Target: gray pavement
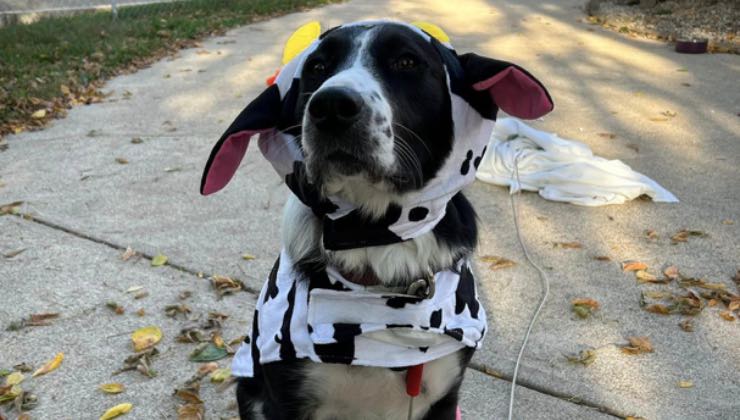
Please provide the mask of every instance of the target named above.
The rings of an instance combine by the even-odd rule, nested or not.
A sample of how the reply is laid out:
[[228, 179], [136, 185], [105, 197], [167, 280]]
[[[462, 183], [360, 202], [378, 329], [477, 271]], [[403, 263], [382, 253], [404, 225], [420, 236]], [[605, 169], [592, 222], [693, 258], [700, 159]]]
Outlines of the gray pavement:
[[[618, 261], [642, 259], [657, 273], [664, 264], [676, 264], [684, 274], [722, 283], [736, 294], [731, 278], [740, 264], [739, 121], [740, 104], [736, 86], [740, 57], [729, 55], [681, 56], [662, 43], [631, 38], [582, 23], [581, 1], [413, 1], [390, 1], [349, 2], [241, 27], [136, 73], [112, 80], [105, 88], [113, 93], [105, 103], [76, 108], [46, 130], [9, 137], [0, 157], [0, 204], [22, 199], [32, 221], [10, 216], [0, 217], [0, 254], [27, 247], [17, 257], [0, 259], [0, 324], [38, 312], [59, 311], [63, 317], [51, 326], [0, 333], [0, 369], [25, 361], [36, 366], [62, 350], [68, 355], [60, 370], [29, 381], [41, 398], [33, 418], [96, 418], [106, 407], [125, 400], [135, 404], [134, 418], [174, 418], [176, 404], [171, 390], [194, 372], [196, 365], [186, 360], [192, 346], [172, 341], [183, 321], [164, 317], [163, 306], [177, 301], [181, 290], [194, 291], [187, 303], [197, 312], [217, 310], [230, 314], [223, 334], [228, 340], [246, 332], [254, 296], [245, 292], [219, 300], [198, 273], [232, 275], [257, 290], [277, 251], [280, 210], [288, 191], [255, 150], [250, 151], [235, 180], [223, 191], [206, 199], [198, 195], [199, 178], [212, 144], [245, 103], [263, 89], [264, 79], [278, 67], [283, 40], [301, 23], [318, 18], [326, 27], [358, 19], [385, 16], [433, 21], [446, 29], [459, 51], [473, 51], [519, 63], [548, 85], [557, 109], [534, 126], [588, 143], [597, 155], [621, 160], [658, 181], [682, 200], [674, 206], [641, 201], [594, 209], [548, 202], [531, 193], [519, 197], [522, 233], [536, 260], [547, 268], [552, 284], [551, 298], [535, 328], [520, 373], [516, 419], [583, 419], [639, 416], [649, 419], [727, 419], [739, 416], [740, 329], [719, 316], [720, 307], [708, 307], [694, 319], [694, 332], [683, 332], [677, 325], [684, 317], [652, 315], [639, 308], [640, 291], [662, 288], [635, 284], [634, 276], [622, 273]], [[519, 343], [542, 290], [535, 272], [526, 265], [514, 232], [508, 192], [498, 187], [478, 183], [468, 190], [483, 223], [479, 254], [505, 256], [520, 263], [513, 268], [491, 271], [481, 264], [481, 291], [489, 312], [490, 333], [463, 388], [464, 419], [504, 418], [511, 374]], [[116, 378], [130, 387], [126, 393], [111, 397], [96, 391], [130, 352], [127, 334], [138, 326], [158, 324], [165, 332], [154, 380], [129, 371]], [[203, 389], [209, 418], [234, 416], [230, 392], [217, 393], [210, 384]], [[147, 259], [124, 262], [118, 256], [127, 245], [150, 256], [162, 252], [177, 267], [151, 268]], [[649, 336], [656, 351], [638, 356], [626, 356], [616, 347], [634, 334]], [[581, 296], [597, 299], [602, 307], [591, 319], [580, 320], [570, 311], [570, 300]], [[588, 366], [568, 364], [563, 355], [589, 347], [598, 348], [595, 362]], [[669, 237], [683, 227], [704, 231], [708, 236], [672, 246]], [[112, 299], [132, 310], [118, 317], [103, 306]], [[136, 301], [124, 290], [142, 284], [151, 294]], [[553, 248], [552, 242], [580, 241], [582, 249]], [[678, 113], [668, 121], [651, 121], [667, 109]], [[656, 242], [643, 238], [649, 228], [661, 234]], [[609, 255], [612, 262], [593, 261], [594, 255]], [[241, 260], [243, 252], [258, 256], [254, 261]], [[693, 388], [679, 388], [678, 381], [692, 381]], [[145, 306], [144, 318], [132, 313]], [[610, 140], [597, 133], [614, 133]]]

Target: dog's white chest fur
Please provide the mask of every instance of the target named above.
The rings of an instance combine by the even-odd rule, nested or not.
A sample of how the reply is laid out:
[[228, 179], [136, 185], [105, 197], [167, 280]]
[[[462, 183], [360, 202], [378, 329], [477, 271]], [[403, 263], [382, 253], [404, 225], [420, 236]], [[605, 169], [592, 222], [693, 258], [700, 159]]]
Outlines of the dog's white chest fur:
[[[305, 368], [306, 379], [302, 393], [311, 395], [320, 403], [313, 412], [312, 419], [319, 420], [359, 419], [366, 420], [407, 420], [409, 397], [406, 393], [406, 372], [382, 368], [310, 363]], [[412, 419], [420, 419], [427, 413], [432, 403], [442, 398], [459, 379], [461, 373], [460, 356], [457, 352], [423, 365], [422, 393], [414, 399]]]

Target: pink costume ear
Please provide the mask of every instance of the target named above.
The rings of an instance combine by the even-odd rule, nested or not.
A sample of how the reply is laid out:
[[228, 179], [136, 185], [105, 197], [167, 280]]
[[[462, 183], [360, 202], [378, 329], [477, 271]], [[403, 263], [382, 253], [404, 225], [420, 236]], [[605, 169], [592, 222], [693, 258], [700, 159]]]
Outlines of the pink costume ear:
[[246, 152], [251, 137], [256, 134], [269, 135], [277, 124], [281, 109], [281, 98], [277, 85], [272, 85], [244, 109], [221, 137], [212, 150], [202, 177], [200, 190], [201, 194], [206, 195], [219, 191], [230, 181], [238, 168]]
[[460, 56], [460, 61], [466, 74], [466, 79], [476, 91], [487, 91], [491, 99], [497, 106], [508, 114], [519, 118], [528, 119], [538, 118], [550, 112], [554, 107], [551, 97], [545, 88], [537, 79], [522, 68], [513, 64], [480, 56], [471, 53]]

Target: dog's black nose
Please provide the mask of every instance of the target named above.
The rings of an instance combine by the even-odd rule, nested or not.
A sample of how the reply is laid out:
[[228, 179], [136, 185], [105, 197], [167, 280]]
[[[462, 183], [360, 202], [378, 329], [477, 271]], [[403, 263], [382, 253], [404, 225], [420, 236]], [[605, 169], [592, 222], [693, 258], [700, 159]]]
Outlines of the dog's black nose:
[[361, 95], [354, 90], [344, 87], [329, 87], [320, 90], [313, 95], [308, 106], [309, 113], [315, 125], [320, 129], [328, 129], [333, 130], [346, 128], [353, 124], [359, 117], [363, 106], [363, 101]]

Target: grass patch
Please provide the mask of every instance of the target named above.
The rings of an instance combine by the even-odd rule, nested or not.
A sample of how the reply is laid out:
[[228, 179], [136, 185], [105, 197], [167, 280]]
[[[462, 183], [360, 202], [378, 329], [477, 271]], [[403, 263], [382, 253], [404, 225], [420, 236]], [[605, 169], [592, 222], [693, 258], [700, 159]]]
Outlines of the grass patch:
[[118, 19], [113, 20], [110, 11], [89, 12], [67, 16], [49, 17], [28, 25], [19, 24], [0, 27], [0, 138], [6, 134], [44, 126], [49, 119], [64, 116], [67, 109], [76, 104], [87, 104], [100, 101], [103, 96], [98, 89], [106, 79], [121, 73], [133, 71], [181, 48], [195, 46], [198, 39], [208, 35], [223, 33], [226, 29], [274, 16], [311, 7], [337, 2], [339, 0], [188, 0], [179, 2], [119, 8]]

